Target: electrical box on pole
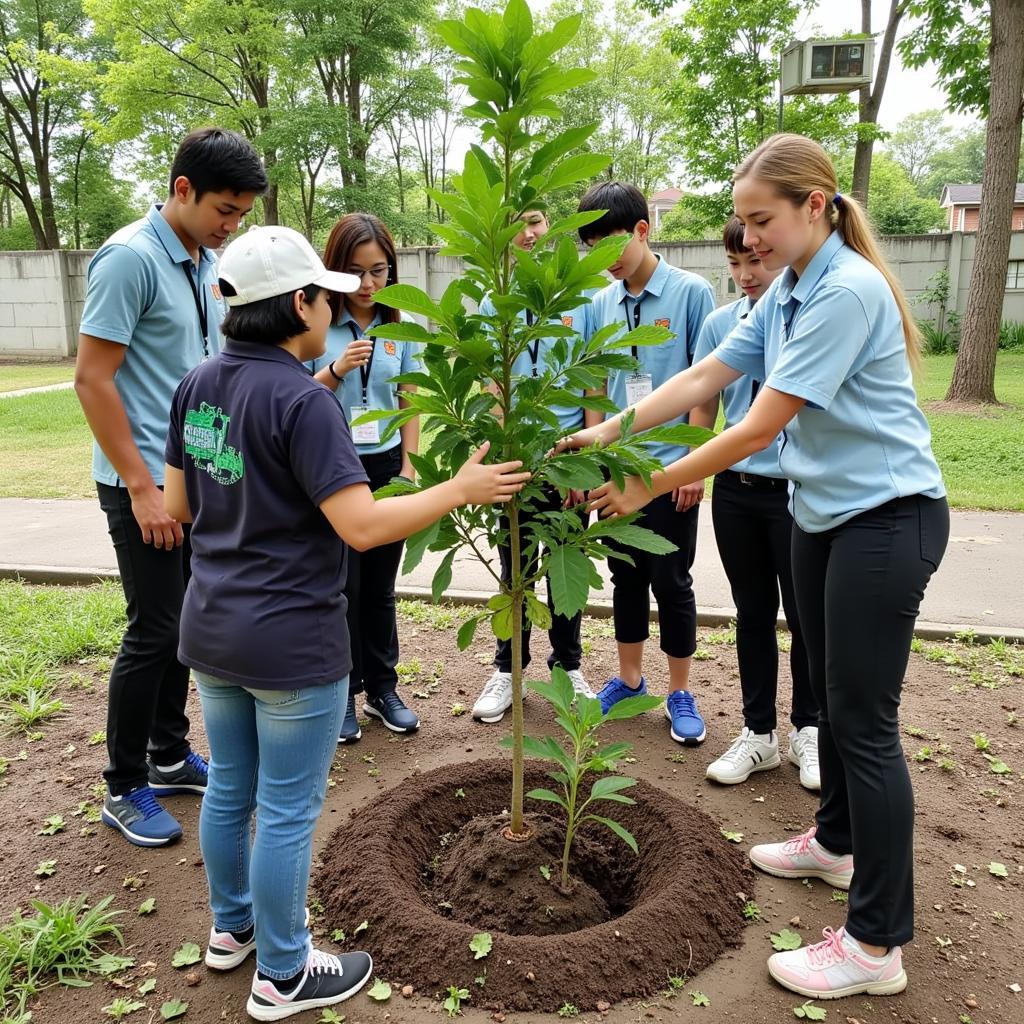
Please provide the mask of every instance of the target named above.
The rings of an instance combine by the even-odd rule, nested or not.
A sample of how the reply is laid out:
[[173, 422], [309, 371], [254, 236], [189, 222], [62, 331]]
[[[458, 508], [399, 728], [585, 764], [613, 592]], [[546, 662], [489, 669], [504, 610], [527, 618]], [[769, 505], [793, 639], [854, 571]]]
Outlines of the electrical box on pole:
[[871, 37], [838, 39], [815, 39], [793, 42], [783, 52], [781, 62], [781, 90], [783, 95], [813, 94], [830, 94], [853, 91], [872, 83], [875, 40]]

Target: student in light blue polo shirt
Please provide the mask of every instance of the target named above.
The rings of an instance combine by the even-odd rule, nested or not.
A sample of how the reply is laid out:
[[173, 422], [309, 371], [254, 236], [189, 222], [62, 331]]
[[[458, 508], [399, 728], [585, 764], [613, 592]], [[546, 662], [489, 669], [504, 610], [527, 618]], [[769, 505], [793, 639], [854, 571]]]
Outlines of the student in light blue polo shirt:
[[[941, 474], [931, 449], [929, 427], [916, 402], [911, 371], [918, 358], [920, 334], [898, 281], [887, 268], [862, 207], [837, 192], [834, 167], [817, 142], [783, 133], [764, 141], [734, 174], [734, 209], [745, 225], [744, 241], [769, 268], [787, 268], [716, 351], [636, 405], [635, 429], [647, 429], [707, 400], [744, 374], [765, 382], [744, 419], [653, 478], [651, 490], [639, 479], [628, 480], [624, 493], [608, 483], [595, 491], [593, 505], [606, 516], [629, 513], [670, 489], [717, 472], [770, 445], [783, 430], [780, 465], [792, 485], [794, 587], [819, 713], [821, 800], [814, 828], [785, 842], [755, 846], [749, 856], [760, 869], [783, 878], [816, 877], [850, 891], [846, 924], [815, 945], [771, 956], [768, 970], [780, 984], [809, 998], [896, 994], [907, 986], [900, 945], [913, 937], [913, 790], [901, 744], [898, 709], [916, 616], [928, 581], [941, 562], [948, 538], [949, 516]], [[621, 422], [616, 418], [565, 440], [559, 449], [616, 438]]]
[[[688, 686], [691, 662], [696, 646], [696, 606], [690, 573], [696, 548], [699, 505], [705, 488], [702, 480], [657, 498], [644, 512], [641, 524], [673, 542], [678, 550], [660, 557], [633, 548], [623, 549], [633, 562], [611, 558], [614, 622], [620, 671], [598, 693], [604, 711], [623, 698], [648, 692], [643, 671], [643, 647], [649, 635], [650, 594], [652, 590], [659, 609], [660, 645], [668, 661], [668, 693], [665, 707], [672, 739], [690, 746], [704, 741], [707, 729]], [[608, 270], [615, 281], [594, 296], [591, 323], [594, 331], [613, 323], [622, 323], [624, 331], [651, 324], [669, 329], [673, 336], [660, 345], [633, 347], [631, 354], [640, 364], [636, 371], [613, 371], [607, 382], [607, 395], [623, 410], [691, 364], [701, 325], [714, 307], [713, 291], [705, 278], [671, 266], [650, 250], [647, 200], [637, 187], [609, 181], [591, 188], [580, 202], [580, 211], [605, 210], [604, 216], [579, 230], [586, 245], [612, 234], [633, 234], [617, 263]], [[666, 466], [685, 454], [684, 448], [657, 442], [648, 448]], [[714, 419], [703, 410], [695, 410], [691, 422], [712, 427]], [[600, 419], [601, 413], [588, 414], [588, 421]], [[672, 422], [687, 423], [686, 413]]]
[[183, 376], [220, 348], [219, 324], [224, 314], [212, 250], [221, 246], [268, 184], [258, 155], [246, 139], [233, 132], [212, 128], [194, 131], [182, 141], [171, 168], [169, 199], [107, 240], [90, 261], [74, 384], [94, 437], [93, 474], [116, 553], [127, 604], [128, 625], [110, 677], [106, 736], [109, 758], [103, 820], [139, 846], [160, 846], [181, 836], [180, 826], [153, 796], [205, 792], [206, 762], [190, 750], [185, 709], [189, 671], [177, 659], [179, 618], [190, 562], [188, 531], [163, 510], [164, 448], [172, 396]]
[[[801, 784], [814, 791], [820, 788], [817, 749], [817, 705], [811, 687], [807, 657], [797, 614], [791, 571], [792, 518], [788, 509], [788, 486], [779, 465], [777, 443], [716, 474], [711, 504], [716, 540], [737, 611], [736, 644], [743, 704], [744, 728], [727, 750], [706, 769], [706, 777], [722, 784], [739, 784], [753, 773], [780, 766], [776, 709], [779, 657], [776, 626], [780, 594], [791, 635], [790, 666], [793, 681], [788, 759], [800, 769]], [[714, 351], [741, 320], [745, 319], [783, 268], [768, 269], [757, 255], [743, 245], [743, 224], [735, 216], [724, 226], [723, 237], [731, 277], [744, 296], [714, 311], [705, 321], [696, 348], [695, 363]], [[744, 375], [723, 391], [726, 428], [740, 422], [747, 413], [761, 383]]]
[[[320, 382], [334, 391], [350, 424], [365, 410], [397, 410], [406, 405], [401, 392], [414, 390], [414, 385], [393, 383], [394, 377], [422, 369], [417, 345], [409, 342], [371, 339], [374, 327], [412, 317], [377, 303], [374, 294], [386, 285], [398, 283], [396, 248], [389, 230], [376, 216], [353, 212], [341, 218], [331, 231], [323, 258], [327, 268], [360, 277], [357, 291], [331, 297], [333, 319], [324, 356], [309, 365]], [[395, 586], [403, 549], [402, 540], [362, 552], [350, 552], [346, 588], [348, 630], [353, 639], [353, 661], [346, 714], [339, 735], [339, 743], [354, 743], [362, 737], [356, 710], [356, 695], [365, 692], [364, 712], [395, 733], [409, 733], [419, 728], [419, 718], [399, 697], [396, 666], [400, 657], [396, 612]], [[399, 475], [412, 480], [416, 474], [409, 456], [418, 452], [419, 420], [415, 416], [384, 442], [382, 438], [388, 419], [352, 426], [353, 439], [372, 491], [384, 486]]]
[[[548, 633], [550, 652], [547, 660], [550, 671], [557, 663], [565, 670], [577, 694], [594, 697], [581, 670], [582, 649], [581, 638], [582, 611], [568, 618], [555, 612], [551, 583], [547, 581], [547, 598], [552, 620]], [[474, 719], [486, 723], [499, 723], [512, 703], [512, 641], [497, 639], [493, 669], [472, 709]], [[540, 337], [515, 359], [511, 374], [515, 378], [535, 377], [545, 373], [556, 338]], [[538, 208], [523, 211], [520, 220], [523, 228], [512, 241], [513, 246], [530, 251], [548, 233], [549, 223], [546, 213]], [[520, 511], [520, 527], [526, 526], [535, 516], [582, 503], [584, 494], [572, 491], [565, 497], [554, 487], [545, 490], [544, 501]], [[559, 317], [563, 325], [574, 328], [581, 336], [587, 337], [589, 331], [590, 303], [583, 303]], [[583, 426], [583, 408], [578, 405], [551, 407], [563, 431], [571, 432]], [[512, 549], [506, 544], [498, 544], [501, 580], [510, 585], [512, 577]], [[530, 664], [531, 627], [529, 621], [524, 621], [522, 633], [522, 665], [524, 669]], [[478, 311], [485, 316], [494, 316], [496, 311], [489, 296], [485, 296]], [[518, 317], [524, 323], [533, 324], [532, 314], [522, 311]], [[502, 517], [501, 528], [507, 531], [509, 522]], [[524, 558], [523, 569], [529, 571]]]

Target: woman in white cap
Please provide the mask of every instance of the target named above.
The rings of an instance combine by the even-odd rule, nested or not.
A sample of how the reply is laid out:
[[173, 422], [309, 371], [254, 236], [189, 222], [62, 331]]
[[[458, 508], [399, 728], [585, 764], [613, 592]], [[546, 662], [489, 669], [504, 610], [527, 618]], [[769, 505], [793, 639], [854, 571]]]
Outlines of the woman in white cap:
[[219, 267], [219, 286], [231, 308], [220, 329], [228, 341], [223, 351], [188, 374], [175, 393], [166, 450], [165, 500], [169, 514], [193, 525], [192, 578], [183, 605], [179, 656], [197, 678], [211, 755], [209, 782], [200, 817], [200, 839], [214, 920], [205, 962], [214, 969], [231, 970], [256, 952], [256, 969], [246, 1010], [254, 1019], [269, 1021], [342, 1001], [360, 989], [372, 972], [371, 957], [362, 951], [336, 956], [313, 948], [305, 912], [313, 836], [346, 703], [351, 656], [343, 595], [348, 546], [361, 550], [407, 537], [462, 504], [507, 501], [529, 477], [516, 462], [484, 466], [486, 446], [476, 451], [452, 480], [413, 495], [374, 501], [341, 408], [333, 395], [314, 380], [303, 363], [323, 355], [331, 314], [329, 293], [354, 291], [359, 279], [327, 270], [305, 238], [286, 227], [253, 228], [227, 247]]

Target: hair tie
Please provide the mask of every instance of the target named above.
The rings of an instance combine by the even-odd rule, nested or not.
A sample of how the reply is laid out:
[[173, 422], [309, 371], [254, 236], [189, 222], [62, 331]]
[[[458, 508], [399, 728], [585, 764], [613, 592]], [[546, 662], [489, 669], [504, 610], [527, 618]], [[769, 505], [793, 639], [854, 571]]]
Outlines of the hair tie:
[[837, 192], [834, 196], [832, 201], [837, 207], [841, 205], [843, 201], [843, 197], [841, 193]]

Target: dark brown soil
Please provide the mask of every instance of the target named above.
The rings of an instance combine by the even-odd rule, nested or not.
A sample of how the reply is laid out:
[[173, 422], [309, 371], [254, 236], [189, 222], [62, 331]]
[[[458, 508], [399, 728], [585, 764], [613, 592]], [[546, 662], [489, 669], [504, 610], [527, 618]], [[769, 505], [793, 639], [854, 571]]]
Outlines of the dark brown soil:
[[[969, 647], [912, 655], [901, 710], [905, 747], [916, 793], [916, 940], [903, 949], [910, 987], [898, 997], [842, 1000], [827, 1004], [827, 1024], [958, 1024], [961, 1013], [975, 1024], [1020, 1024], [1024, 1019], [1024, 996], [1009, 987], [1024, 984], [1024, 825], [1019, 782], [1024, 766], [1022, 679], [961, 663]], [[164, 1000], [179, 998], [190, 1003], [184, 1024], [250, 1024], [244, 1009], [252, 966], [222, 975], [194, 967], [192, 979], [171, 966], [172, 953], [187, 941], [204, 946], [210, 923], [197, 838], [198, 800], [182, 796], [166, 802], [186, 830], [182, 843], [160, 850], [142, 850], [74, 813], [92, 794], [106, 760], [104, 748], [88, 739], [104, 726], [106, 665], [73, 665], [60, 694], [70, 713], [41, 727], [41, 740], [0, 732], [0, 755], [12, 759], [0, 781], [0, 919], [37, 897], [50, 903], [84, 891], [94, 901], [113, 894], [134, 968], [88, 989], [48, 989], [33, 1007], [33, 1024], [90, 1024], [109, 1019], [101, 1009], [123, 994], [147, 1003], [127, 1020], [150, 1024]], [[322, 859], [339, 853], [335, 830], [352, 813], [357, 821], [377, 795], [398, 792], [403, 781], [443, 766], [502, 756], [498, 746], [509, 725], [483, 726], [451, 711], [453, 705], [471, 706], [490, 670], [491, 645], [482, 633], [469, 652], [458, 652], [451, 624], [441, 629], [405, 618], [399, 623], [404, 662], [412, 668], [401, 691], [423, 719], [421, 733], [400, 739], [371, 721], [358, 745], [338, 751], [314, 852]], [[713, 642], [703, 629], [692, 681], [710, 733], [703, 747], [685, 750], [672, 742], [659, 713], [607, 726], [608, 738], [636, 744], [628, 771], [657, 791], [704, 810], [714, 824], [703, 838], [716, 850], [721, 828], [743, 834], [737, 852], [808, 827], [817, 799], [799, 786], [796, 769], [787, 764], [734, 787], [711, 786], [703, 777], [707, 764], [723, 751], [742, 724], [734, 647]], [[688, 1020], [718, 1024], [785, 1024], [803, 1000], [775, 986], [764, 969], [772, 933], [791, 926], [807, 943], [817, 940], [823, 927], [842, 925], [846, 909], [823, 883], [780, 880], [757, 874], [748, 893], [763, 915], [744, 927], [741, 946], [729, 949], [678, 993], [663, 979], [664, 993], [620, 1002], [605, 1013], [577, 1003], [583, 1021], [631, 1024]], [[415, 995], [404, 999], [396, 984], [408, 979], [400, 950], [390, 952], [397, 969], [378, 962], [376, 973], [397, 987], [389, 1001], [379, 1004], [361, 994], [338, 1008], [349, 1024], [436, 1024], [447, 1019], [437, 998], [450, 984], [468, 985], [473, 998], [462, 1006], [466, 1024], [490, 1024], [491, 1012], [479, 1008], [481, 964], [488, 964], [486, 992], [504, 940], [495, 935], [495, 948], [487, 959], [473, 964], [466, 945], [466, 970], [432, 985], [417, 980]], [[615, 669], [615, 650], [608, 622], [584, 620], [585, 673], [597, 684]], [[314, 896], [311, 901], [318, 944], [331, 950], [333, 926], [351, 932], [365, 919], [367, 944], [386, 944], [359, 893], [352, 893], [346, 918], [327, 925]], [[612, 937], [592, 960], [581, 964], [599, 994], [607, 964], [622, 953]], [[536, 735], [556, 730], [547, 705], [531, 696], [526, 703], [527, 731]], [[971, 737], [982, 733], [1013, 774], [995, 774]], [[664, 664], [652, 645], [647, 664], [652, 690], [664, 689]], [[560, 1024], [558, 1016], [531, 1012], [507, 1016], [510, 1024]], [[190, 706], [196, 749], [206, 749], [199, 706], [194, 694]], [[57, 836], [39, 836], [45, 817], [60, 813], [68, 824]], [[682, 868], [680, 885], [700, 877], [703, 864]], [[137, 996], [136, 987], [151, 976], [158, 982], [152, 995]], [[35, 875], [41, 860], [57, 860], [53, 876]], [[156, 912], [140, 917], [136, 909], [152, 896]], [[990, 874], [990, 862], [1006, 865], [1008, 878]], [[461, 924], [458, 953], [475, 928]], [[692, 993], [706, 994], [710, 1007], [693, 1006]], [[295, 1018], [298, 1024], [318, 1024], [318, 1012]], [[780, 728], [785, 728], [787, 700], [780, 695]], [[545, 653], [538, 636], [533, 643], [539, 666]], [[417, 870], [431, 858], [428, 843], [417, 861]], [[450, 929], [457, 924], [436, 915], [433, 920]], [[489, 813], [507, 806], [503, 796]], [[685, 955], [674, 969], [686, 971]]]
[[[540, 864], [558, 863], [559, 838], [549, 819], [538, 839], [520, 843], [505, 840], [493, 813], [508, 801], [509, 760], [498, 759], [444, 767], [408, 780], [379, 798], [331, 837], [333, 850], [314, 881], [329, 927], [342, 927], [361, 913], [373, 926], [355, 940], [371, 950], [379, 968], [388, 976], [430, 991], [455, 983], [466, 988], [486, 965], [486, 983], [476, 1002], [495, 1008], [558, 1010], [565, 1002], [584, 1007], [660, 991], [668, 976], [696, 975], [739, 939], [744, 929], [736, 894], [752, 889], [753, 876], [743, 857], [722, 838], [710, 817], [642, 781], [631, 791], [635, 806], [616, 806], [618, 820], [635, 835], [641, 854], [636, 856], [610, 832], [589, 831], [581, 854], [595, 858], [586, 866], [578, 853], [576, 867], [586, 883], [582, 924], [598, 909], [605, 923], [560, 934], [509, 934], [497, 924], [510, 916], [522, 929], [542, 907], [512, 909], [517, 897], [511, 886], [518, 876], [531, 876], [532, 895], [555, 907], [552, 887], [535, 886]], [[423, 886], [423, 873], [439, 850], [439, 837], [462, 828], [460, 840], [445, 845], [453, 857], [430, 886]], [[494, 950], [481, 965], [468, 946], [474, 932], [493, 928]], [[538, 767], [527, 772], [527, 789], [545, 782], [544, 770]], [[441, 915], [438, 903], [452, 903], [452, 915]], [[447, 891], [444, 878], [455, 880], [460, 891]], [[453, 864], [459, 844], [466, 860]], [[622, 914], [609, 920], [609, 902]], [[476, 842], [478, 848], [470, 854], [465, 844]]]

